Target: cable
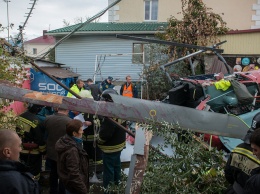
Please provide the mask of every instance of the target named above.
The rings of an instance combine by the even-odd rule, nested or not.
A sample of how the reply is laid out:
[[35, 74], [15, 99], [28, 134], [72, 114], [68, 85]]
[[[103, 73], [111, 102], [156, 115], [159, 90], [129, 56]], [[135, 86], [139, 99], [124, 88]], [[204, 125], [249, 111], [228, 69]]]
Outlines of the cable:
[[109, 9], [121, 1], [122, 0], [118, 0], [114, 2], [109, 5], [104, 9], [94, 16], [88, 19], [88, 20], [81, 24], [77, 27], [64, 37], [55, 44], [53, 48], [46, 52], [40, 59], [44, 58], [47, 55], [60, 44], [64, 41], [70, 37], [77, 31], [83, 27], [87, 24], [91, 22], [105, 14], [108, 9]]
[[34, 2], [29, 4], [32, 4], [32, 7], [30, 9], [29, 13], [26, 14], [28, 14], [24, 23], [22, 26], [19, 26], [19, 30], [20, 30], [19, 34], [17, 35], [17, 39], [16, 46], [21, 35], [22, 37], [21, 36], [21, 41], [23, 44], [23, 40], [22, 31], [25, 27], [30, 17], [31, 17], [32, 11], [33, 10], [37, 0], [30, 0]]

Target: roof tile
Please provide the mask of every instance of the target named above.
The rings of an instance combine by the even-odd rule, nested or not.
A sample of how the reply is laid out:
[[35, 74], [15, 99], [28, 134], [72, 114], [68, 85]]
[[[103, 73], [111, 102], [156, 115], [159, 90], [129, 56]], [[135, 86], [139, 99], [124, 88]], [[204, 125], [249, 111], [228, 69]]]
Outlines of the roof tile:
[[[80, 29], [78, 30], [79, 32], [104, 31], [104, 32], [107, 31], [137, 31], [135, 32], [142, 31], [152, 32], [163, 29], [161, 28], [163, 27], [164, 29], [167, 25], [167, 23], [165, 22], [144, 22], [142, 23], [89, 23], [84, 26]], [[50, 33], [64, 33], [68, 32], [68, 33], [72, 31], [80, 25], [82, 24], [77, 24], [75, 25], [74, 25], [58, 29], [47, 32]]]

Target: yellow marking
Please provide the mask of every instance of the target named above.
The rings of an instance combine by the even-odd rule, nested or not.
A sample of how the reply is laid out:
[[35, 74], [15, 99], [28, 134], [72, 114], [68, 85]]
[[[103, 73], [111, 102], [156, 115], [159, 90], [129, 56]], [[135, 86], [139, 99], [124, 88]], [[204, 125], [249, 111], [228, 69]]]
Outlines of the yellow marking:
[[149, 115], [153, 117], [156, 116], [156, 110], [150, 110], [149, 114], [151, 114]]

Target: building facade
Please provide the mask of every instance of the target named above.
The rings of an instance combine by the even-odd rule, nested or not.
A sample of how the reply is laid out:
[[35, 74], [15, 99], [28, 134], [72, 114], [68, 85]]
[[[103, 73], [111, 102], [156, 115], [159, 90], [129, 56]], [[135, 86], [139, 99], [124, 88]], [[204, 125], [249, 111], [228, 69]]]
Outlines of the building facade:
[[[141, 81], [141, 73], [143, 68], [143, 64], [146, 62], [143, 56], [145, 49], [146, 42], [117, 38], [116, 34], [123, 34], [129, 36], [154, 37], [154, 35], [161, 27], [165, 27], [168, 23], [90, 23], [86, 25], [69, 38], [61, 43], [58, 47], [55, 48], [55, 60], [56, 62], [65, 64], [75, 72], [81, 75], [81, 79], [85, 80], [91, 78], [98, 82], [103, 80], [110, 76], [114, 77], [114, 81], [125, 81], [126, 75], [130, 75], [134, 81]], [[77, 25], [67, 27], [47, 32], [50, 35], [55, 36], [56, 40], [59, 40], [73, 30]]]
[[[167, 19], [173, 16], [180, 20], [183, 16], [179, 13], [182, 11], [182, 7], [181, 0], [141, 0], [127, 1], [123, 0], [115, 6], [109, 10], [108, 18], [109, 22], [161, 22], [167, 22]], [[260, 28], [260, 0], [216, 0], [218, 1], [210, 0], [202, 0], [208, 8], [212, 8], [214, 13], [221, 14], [224, 21], [226, 21], [229, 28], [233, 30], [243, 30]], [[108, 4], [114, 1], [116, 0], [108, 0]]]
[[41, 36], [37, 38], [24, 42], [24, 47], [25, 53], [27, 56], [34, 57], [39, 57], [43, 54], [45, 53], [55, 45], [55, 38], [52, 36], [46, 35], [47, 30], [43, 30], [43, 36]]

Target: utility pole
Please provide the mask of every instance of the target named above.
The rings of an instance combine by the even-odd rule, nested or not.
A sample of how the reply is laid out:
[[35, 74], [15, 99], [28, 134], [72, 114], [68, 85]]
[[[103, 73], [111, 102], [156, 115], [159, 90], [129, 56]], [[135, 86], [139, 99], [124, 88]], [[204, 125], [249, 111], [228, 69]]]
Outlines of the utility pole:
[[10, 27], [9, 24], [10, 26], [9, 21], [9, 8], [8, 3], [11, 1], [7, 0], [5, 0], [3, 1], [7, 3], [7, 23], [8, 37], [8, 44], [9, 42], [9, 31]]

